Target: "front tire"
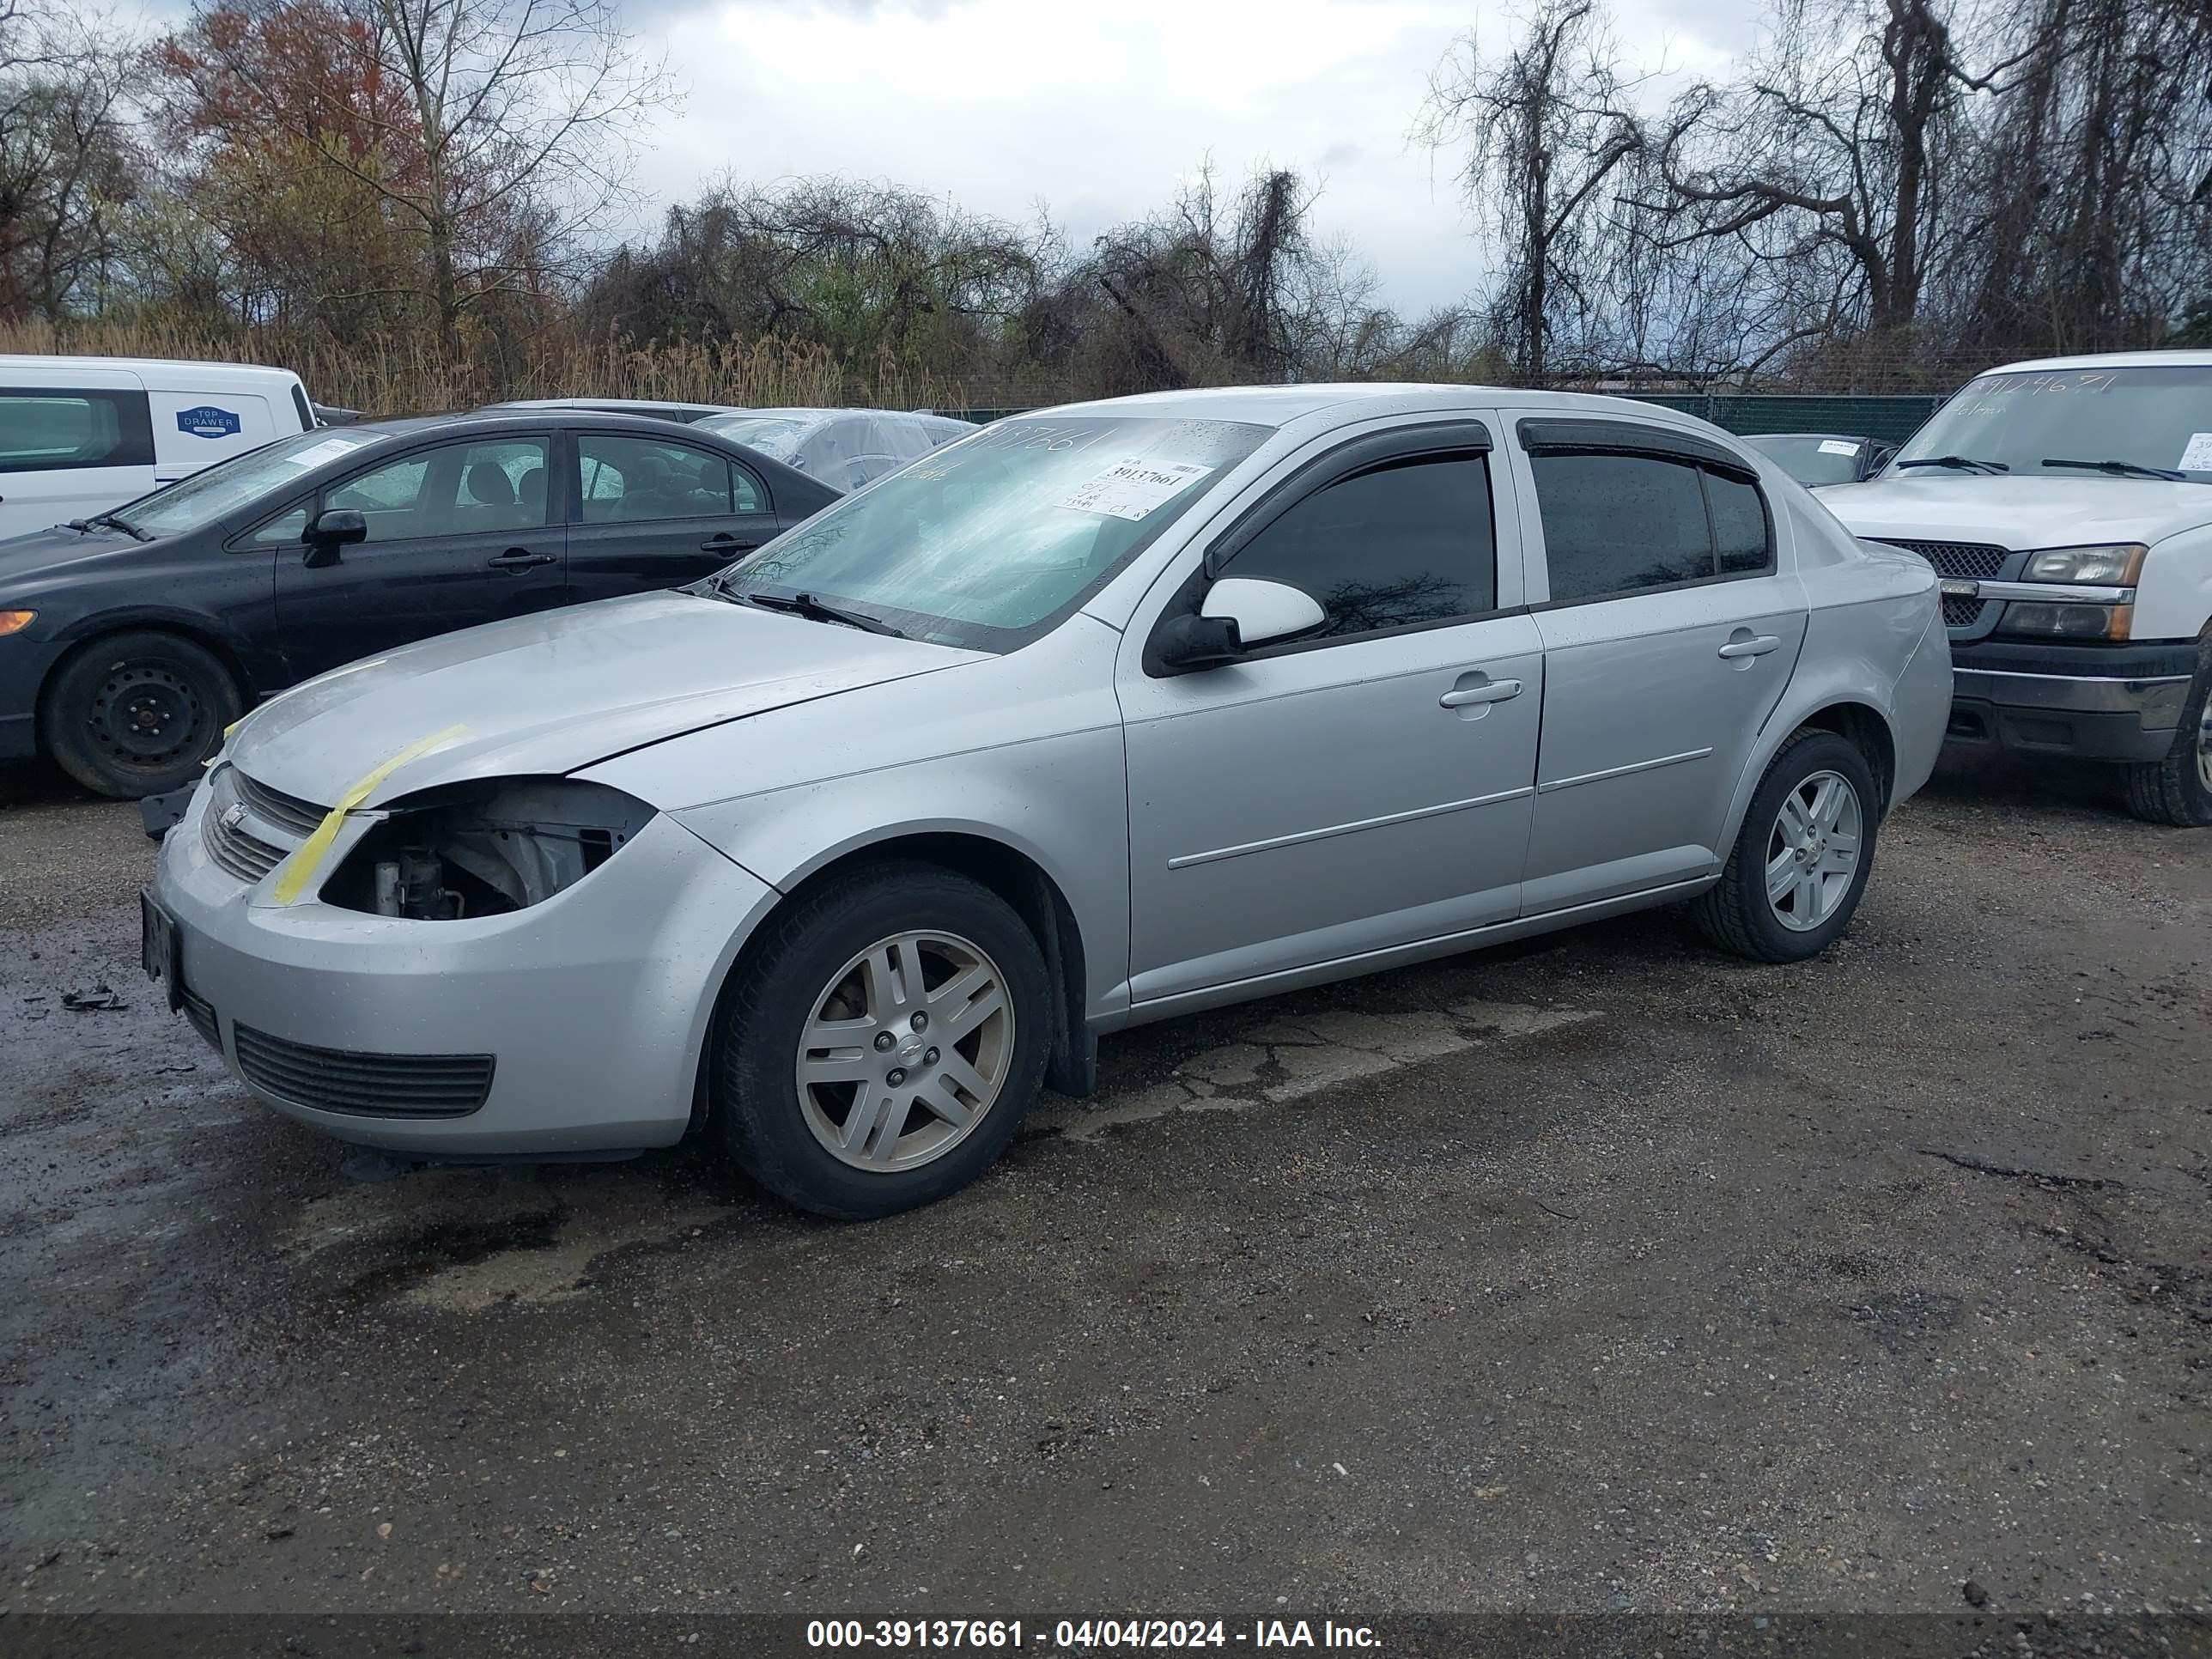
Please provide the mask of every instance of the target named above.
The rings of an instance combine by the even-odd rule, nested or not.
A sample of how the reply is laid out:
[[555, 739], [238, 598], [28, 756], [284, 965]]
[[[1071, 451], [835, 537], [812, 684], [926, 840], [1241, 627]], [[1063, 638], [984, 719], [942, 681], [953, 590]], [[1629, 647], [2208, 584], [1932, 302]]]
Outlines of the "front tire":
[[2177, 827], [2212, 826], [2212, 638], [2200, 642], [2196, 669], [2172, 749], [2160, 761], [2129, 763], [2124, 769], [2124, 784], [2128, 806], [2134, 816], [2147, 822]]
[[1753, 799], [1719, 882], [1692, 902], [1692, 914], [1706, 939], [1723, 950], [1753, 961], [1785, 963], [1814, 957], [1847, 930], [1871, 872], [1881, 800], [1871, 769], [1857, 746], [1835, 732], [1808, 728], [1796, 733], [1775, 757]]
[[135, 629], [91, 641], [66, 659], [53, 678], [40, 705], [44, 747], [63, 770], [84, 787], [112, 798], [133, 799], [179, 788], [199, 776], [204, 761], [220, 747], [225, 729], [243, 712], [239, 687], [222, 661], [204, 647], [179, 635]]
[[718, 1018], [712, 1111], [726, 1149], [762, 1184], [800, 1208], [838, 1219], [872, 1219], [936, 1200], [972, 1181], [1004, 1151], [1039, 1090], [1052, 1041], [1054, 1005], [1045, 962], [1035, 939], [1017, 913], [988, 889], [939, 866], [888, 860], [824, 886], [779, 912], [741, 963]]

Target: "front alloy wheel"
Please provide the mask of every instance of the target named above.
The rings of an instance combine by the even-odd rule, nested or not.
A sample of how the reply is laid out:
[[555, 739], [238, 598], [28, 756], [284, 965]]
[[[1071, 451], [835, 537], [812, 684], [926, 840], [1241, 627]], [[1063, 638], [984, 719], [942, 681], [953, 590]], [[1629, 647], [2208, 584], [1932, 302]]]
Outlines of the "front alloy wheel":
[[729, 1152], [763, 1184], [803, 1209], [847, 1220], [877, 1218], [941, 1198], [975, 1178], [1007, 1145], [1042, 1084], [1058, 1006], [1041, 948], [1022, 916], [993, 890], [947, 868], [908, 860], [890, 860], [836, 874], [793, 897], [770, 917], [742, 955], [717, 1015], [711, 1113]]
[[908, 931], [878, 941], [859, 952], [836, 974], [800, 1036], [794, 1078], [807, 1127], [832, 1156], [865, 1170], [915, 1169], [945, 1155], [976, 1128], [1004, 1092], [1014, 1051], [1015, 1018], [999, 967], [978, 945], [951, 934]]

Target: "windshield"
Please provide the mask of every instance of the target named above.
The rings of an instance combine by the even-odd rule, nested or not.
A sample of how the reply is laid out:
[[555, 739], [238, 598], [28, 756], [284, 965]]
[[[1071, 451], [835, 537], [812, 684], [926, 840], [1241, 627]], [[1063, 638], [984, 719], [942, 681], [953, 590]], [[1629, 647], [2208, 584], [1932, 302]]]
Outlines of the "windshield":
[[735, 416], [707, 418], [697, 423], [702, 429], [713, 432], [753, 448], [772, 459], [789, 463], [809, 425], [792, 418]]
[[1118, 568], [1262, 442], [1273, 428], [1251, 423], [1125, 417], [1004, 421], [933, 453], [781, 536], [718, 579], [720, 591], [808, 598], [862, 614], [915, 638], [1002, 653], [1038, 638], [1085, 601]]
[[2172, 366], [1998, 373], [1978, 377], [1942, 408], [1906, 445], [1882, 476], [1886, 477], [1941, 476], [1946, 469], [1905, 466], [1908, 461], [1949, 457], [2000, 464], [2010, 475], [2035, 474], [2095, 479], [2097, 471], [2046, 465], [2052, 460], [2112, 461], [2159, 472], [2178, 472], [2191, 482], [2212, 483], [2212, 367]]
[[1867, 445], [1860, 440], [1842, 438], [1759, 435], [1745, 440], [1775, 459], [1794, 478], [1809, 487], [1856, 482]]
[[292, 483], [304, 472], [378, 441], [376, 433], [337, 434], [320, 429], [289, 436], [200, 471], [106, 515], [149, 537], [170, 537], [195, 530]]

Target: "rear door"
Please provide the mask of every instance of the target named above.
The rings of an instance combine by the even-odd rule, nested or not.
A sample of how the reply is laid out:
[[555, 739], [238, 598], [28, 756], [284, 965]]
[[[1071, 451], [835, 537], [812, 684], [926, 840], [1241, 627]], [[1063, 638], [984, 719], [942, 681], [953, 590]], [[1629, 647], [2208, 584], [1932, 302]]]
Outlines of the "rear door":
[[72, 367], [65, 374], [0, 385], [0, 536], [12, 536], [104, 512], [149, 492], [155, 486], [155, 450], [147, 395], [136, 376], [125, 371]]
[[1622, 420], [1547, 419], [1529, 412], [1516, 422], [1515, 465], [1527, 483], [1523, 530], [1542, 557], [1532, 562], [1532, 611], [1544, 644], [1544, 707], [1523, 910], [1533, 915], [1691, 879], [1717, 866], [1726, 810], [1758, 732], [1787, 685], [1805, 635], [1808, 607], [1798, 577], [1780, 568], [1774, 520], [1747, 463], [1724, 447], [1692, 433]]
[[562, 605], [566, 598], [563, 551], [567, 529], [547, 507], [554, 445], [549, 434], [442, 444], [413, 451], [326, 485], [317, 501], [289, 508], [277, 531], [289, 531], [292, 512], [303, 529], [310, 511], [345, 507], [361, 512], [369, 528], [368, 540], [341, 549], [337, 563], [312, 568], [298, 555], [279, 556], [276, 584], [278, 631], [288, 664], [296, 679], [421, 638]]
[[636, 434], [580, 430], [574, 434], [574, 462], [563, 470], [573, 521], [568, 542], [568, 596], [574, 603], [677, 586], [713, 573], [772, 538], [780, 529], [769, 490], [751, 470], [704, 446]]

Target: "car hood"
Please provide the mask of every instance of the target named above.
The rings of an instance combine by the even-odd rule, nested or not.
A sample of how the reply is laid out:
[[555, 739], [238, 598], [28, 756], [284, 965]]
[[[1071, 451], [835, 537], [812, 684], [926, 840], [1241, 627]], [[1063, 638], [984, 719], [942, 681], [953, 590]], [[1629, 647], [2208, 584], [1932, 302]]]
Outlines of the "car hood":
[[2087, 476], [2076, 479], [2047, 476], [2004, 477], [1951, 474], [1942, 477], [1904, 477], [1823, 489], [1818, 498], [1857, 537], [1996, 543], [2013, 550], [2112, 542], [2150, 542], [2212, 521], [2212, 485]]
[[136, 560], [149, 544], [112, 526], [97, 526], [82, 532], [59, 525], [0, 540], [0, 595], [15, 589], [26, 578], [63, 579], [122, 560]]
[[[532, 615], [435, 638], [338, 669], [282, 695], [248, 717], [234, 732], [225, 756], [255, 780], [313, 804], [374, 805], [427, 787], [470, 778], [563, 774], [647, 744], [771, 709], [976, 660], [979, 653], [870, 633], [680, 592], [658, 592]], [[690, 802], [653, 801], [665, 809]]]

